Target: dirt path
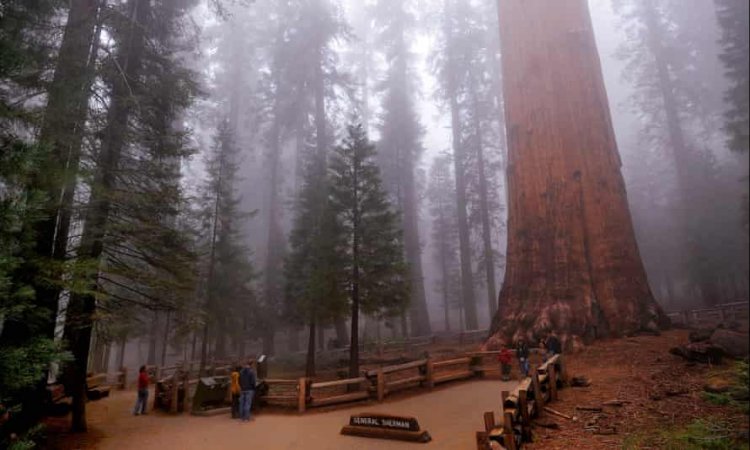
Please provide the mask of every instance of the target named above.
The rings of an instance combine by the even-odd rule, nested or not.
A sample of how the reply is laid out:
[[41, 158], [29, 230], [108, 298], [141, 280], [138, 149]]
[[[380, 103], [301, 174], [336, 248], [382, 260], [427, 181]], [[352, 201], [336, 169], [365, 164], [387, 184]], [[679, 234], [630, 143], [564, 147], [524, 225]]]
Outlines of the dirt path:
[[493, 410], [499, 415], [501, 390], [511, 390], [514, 384], [495, 381], [474, 381], [443, 387], [431, 393], [380, 404], [356, 405], [351, 408], [327, 412], [309, 413], [304, 416], [260, 413], [252, 423], [241, 423], [226, 417], [201, 418], [186, 415], [175, 417], [153, 413], [144, 417], [135, 417], [129, 414], [135, 394], [131, 392], [115, 392], [111, 398], [90, 404], [90, 420], [91, 432], [85, 436], [58, 436], [57, 448], [62, 450], [83, 449], [150, 450], [219, 448], [225, 450], [253, 448], [267, 450], [305, 449], [316, 450], [388, 450], [415, 449], [415, 444], [340, 436], [341, 427], [348, 424], [350, 414], [365, 412], [377, 412], [417, 417], [422, 428], [429, 431], [434, 440], [425, 448], [454, 450], [475, 448], [475, 432], [482, 429], [482, 412]]

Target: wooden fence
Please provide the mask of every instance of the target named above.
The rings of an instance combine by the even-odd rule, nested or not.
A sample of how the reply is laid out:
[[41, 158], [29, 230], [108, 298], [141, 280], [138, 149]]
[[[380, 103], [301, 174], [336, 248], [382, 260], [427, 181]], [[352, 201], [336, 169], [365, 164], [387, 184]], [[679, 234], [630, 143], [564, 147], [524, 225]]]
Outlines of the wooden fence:
[[545, 404], [556, 401], [558, 397], [558, 389], [562, 388], [567, 376], [561, 355], [555, 355], [534, 370], [530, 377], [523, 380], [513, 392], [502, 391], [502, 423], [497, 423], [493, 412], [484, 413], [484, 430], [476, 433], [477, 450], [491, 450], [491, 441], [495, 441], [508, 450], [516, 450], [522, 447], [524, 443], [531, 441], [531, 421], [545, 412]]
[[722, 323], [733, 322], [747, 323], [750, 313], [750, 302], [746, 301], [723, 304], [710, 308], [699, 309], [677, 312], [667, 313], [668, 317], [671, 319], [672, 323], [688, 327], [708, 327], [717, 325]]
[[[261, 379], [264, 388], [258, 393], [257, 399], [260, 404], [291, 408], [295, 408], [301, 413], [311, 408], [330, 406], [369, 400], [381, 402], [388, 396], [404, 390], [417, 388], [430, 389], [444, 383], [482, 377], [492, 374], [501, 374], [497, 356], [501, 352], [469, 352], [463, 356], [445, 360], [426, 358], [402, 364], [381, 367], [363, 371], [360, 377], [328, 381], [318, 381], [306, 378], [290, 379]], [[151, 376], [157, 381], [167, 381], [170, 386], [180, 385], [186, 388], [186, 405], [191, 404], [190, 400], [198, 382], [198, 364], [194, 362], [164, 367], [147, 367]], [[231, 367], [220, 363], [207, 365], [206, 376], [225, 376], [229, 374]], [[531, 349], [533, 354], [542, 353], [537, 349]], [[173, 383], [176, 376], [178, 383]]]

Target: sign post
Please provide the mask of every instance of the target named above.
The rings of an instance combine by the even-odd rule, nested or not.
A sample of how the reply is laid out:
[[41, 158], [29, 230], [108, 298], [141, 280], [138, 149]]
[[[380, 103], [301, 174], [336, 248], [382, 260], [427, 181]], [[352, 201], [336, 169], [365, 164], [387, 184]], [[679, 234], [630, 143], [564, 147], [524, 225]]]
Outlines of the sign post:
[[403, 440], [404, 441], [424, 443], [430, 442], [432, 438], [426, 430], [421, 430], [417, 418], [394, 416], [379, 414], [369, 414], [365, 413], [351, 416], [349, 425], [342, 428], [341, 434], [354, 436], [383, 439]]

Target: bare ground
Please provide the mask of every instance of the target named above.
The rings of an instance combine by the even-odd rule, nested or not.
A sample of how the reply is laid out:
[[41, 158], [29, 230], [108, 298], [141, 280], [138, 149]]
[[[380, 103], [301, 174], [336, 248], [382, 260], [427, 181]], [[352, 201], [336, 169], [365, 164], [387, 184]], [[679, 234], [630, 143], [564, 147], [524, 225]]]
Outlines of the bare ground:
[[[416, 417], [434, 439], [426, 448], [459, 450], [476, 448], [475, 433], [483, 428], [482, 413], [493, 410], [499, 416], [501, 390], [512, 390], [513, 384], [490, 380], [459, 383], [443, 387], [429, 393], [412, 391], [384, 403], [358, 404], [349, 408], [308, 413], [303, 416], [262, 411], [252, 423], [244, 424], [222, 417], [169, 416], [154, 412], [145, 417], [133, 417], [130, 413], [134, 399], [134, 392], [115, 392], [111, 398], [89, 404], [90, 433], [82, 435], [52, 434], [54, 450], [93, 449], [149, 450], [220, 448], [224, 450], [254, 448], [266, 450], [305, 449], [317, 450], [362, 449], [394, 450], [416, 448], [418, 444], [373, 440], [342, 436], [338, 433], [352, 413], [375, 412]], [[642, 337], [600, 342], [566, 359], [569, 375], [586, 375], [593, 383], [586, 389], [570, 388], [560, 391], [560, 400], [550, 406], [562, 413], [578, 417], [575, 422], [547, 415], [561, 426], [560, 430], [535, 429], [535, 442], [528, 449], [608, 449], [621, 448], [630, 435], [657, 435], [661, 430], [683, 426], [698, 418], [714, 417], [729, 423], [737, 430], [748, 430], [748, 416], [731, 407], [712, 405], [702, 400], [702, 387], [710, 376], [728, 376], [730, 368], [690, 365], [667, 352], [670, 347], [687, 341], [687, 331], [671, 331], [659, 337]], [[577, 406], [598, 406], [609, 400], [622, 400], [622, 407], [604, 407], [603, 413], [590, 413], [576, 410]], [[590, 428], [611, 429], [615, 434], [603, 436], [585, 430], [587, 424]], [[51, 430], [62, 429], [65, 423], [51, 422]]]

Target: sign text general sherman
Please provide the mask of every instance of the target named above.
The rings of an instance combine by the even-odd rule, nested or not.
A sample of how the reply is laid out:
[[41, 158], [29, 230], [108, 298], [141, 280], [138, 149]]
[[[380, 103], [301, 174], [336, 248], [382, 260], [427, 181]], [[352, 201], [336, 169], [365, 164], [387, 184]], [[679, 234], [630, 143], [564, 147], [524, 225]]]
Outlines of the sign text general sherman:
[[350, 423], [351, 426], [356, 426], [376, 428], [382, 428], [409, 431], [419, 431], [419, 425], [416, 419], [412, 418], [372, 414], [361, 414], [359, 415], [351, 416]]

